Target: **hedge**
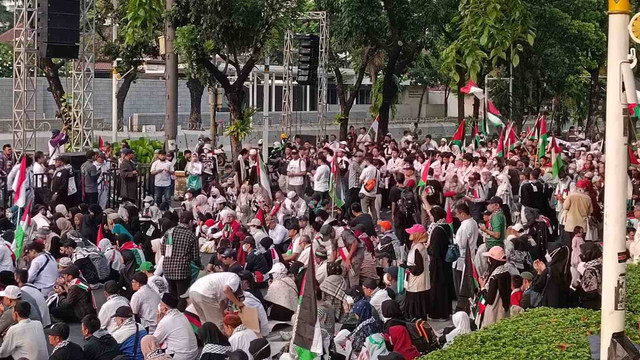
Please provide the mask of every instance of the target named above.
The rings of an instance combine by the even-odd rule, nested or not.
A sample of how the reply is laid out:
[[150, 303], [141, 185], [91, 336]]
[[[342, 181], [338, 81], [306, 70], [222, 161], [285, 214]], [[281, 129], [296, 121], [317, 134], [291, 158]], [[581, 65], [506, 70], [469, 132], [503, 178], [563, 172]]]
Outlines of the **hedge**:
[[[491, 359], [537, 359], [542, 358], [558, 360], [567, 359], [591, 359], [587, 335], [600, 332], [600, 312], [583, 309], [562, 309], [540, 308], [528, 311], [509, 319], [505, 319], [493, 326], [471, 334], [457, 337], [455, 341], [450, 347], [434, 352], [422, 358], [426, 360]], [[626, 334], [633, 342], [638, 343], [639, 339], [640, 303], [640, 264], [627, 265], [626, 285], [627, 301], [626, 325]]]

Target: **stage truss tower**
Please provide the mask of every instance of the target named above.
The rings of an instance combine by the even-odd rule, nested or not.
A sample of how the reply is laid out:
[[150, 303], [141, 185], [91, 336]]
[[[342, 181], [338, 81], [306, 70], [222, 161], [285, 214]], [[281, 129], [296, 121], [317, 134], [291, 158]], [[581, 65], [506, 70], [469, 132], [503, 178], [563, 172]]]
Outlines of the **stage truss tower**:
[[[317, 134], [318, 140], [322, 137], [326, 137], [326, 123], [328, 80], [328, 74], [329, 70], [327, 69], [329, 53], [329, 22], [327, 13], [324, 11], [306, 12], [296, 20], [311, 21], [319, 21], [319, 56], [317, 94], [318, 92], [317, 105], [317, 119], [318, 129]], [[283, 80], [283, 101], [281, 126], [282, 132], [290, 135], [291, 129], [291, 116], [293, 105], [293, 34], [290, 30], [286, 30], [284, 38], [284, 48], [283, 65], [284, 69]]]

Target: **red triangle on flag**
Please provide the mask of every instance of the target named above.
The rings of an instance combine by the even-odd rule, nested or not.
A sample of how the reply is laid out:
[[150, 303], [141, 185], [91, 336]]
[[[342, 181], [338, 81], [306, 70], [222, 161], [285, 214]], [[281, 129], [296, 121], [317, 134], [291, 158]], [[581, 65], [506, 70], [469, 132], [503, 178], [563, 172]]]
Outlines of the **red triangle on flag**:
[[639, 162], [637, 157], [636, 156], [630, 145], [628, 145], [628, 151], [629, 161], [631, 165], [640, 165], [640, 162]]
[[494, 102], [489, 101], [488, 106], [488, 111], [493, 114], [497, 116], [501, 116], [501, 114], [499, 110], [497, 109], [493, 103]]

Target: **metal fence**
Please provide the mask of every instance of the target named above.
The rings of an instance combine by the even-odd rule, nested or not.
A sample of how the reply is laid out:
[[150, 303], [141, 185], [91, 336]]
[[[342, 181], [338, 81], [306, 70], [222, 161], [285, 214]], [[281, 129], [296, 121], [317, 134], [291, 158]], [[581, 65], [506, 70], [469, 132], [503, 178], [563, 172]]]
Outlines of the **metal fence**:
[[[109, 172], [103, 174], [103, 183], [107, 185], [107, 208], [117, 208], [121, 202], [121, 185], [122, 179], [119, 175], [119, 170], [116, 162]], [[150, 164], [139, 164], [137, 167], [138, 172], [135, 203], [138, 208], [142, 208], [142, 203], [145, 196], [149, 195], [153, 196], [153, 178], [150, 174]], [[36, 195], [36, 202], [47, 206], [51, 200], [51, 189], [52, 173], [46, 173], [44, 174], [34, 174], [33, 190]], [[11, 189], [11, 184], [8, 184], [6, 175], [0, 175], [0, 203], [4, 209], [11, 207], [14, 201], [14, 195]], [[74, 170], [73, 175], [78, 191], [73, 195], [68, 198], [67, 205], [72, 206], [76, 206], [83, 202], [81, 184], [81, 176], [79, 170]]]

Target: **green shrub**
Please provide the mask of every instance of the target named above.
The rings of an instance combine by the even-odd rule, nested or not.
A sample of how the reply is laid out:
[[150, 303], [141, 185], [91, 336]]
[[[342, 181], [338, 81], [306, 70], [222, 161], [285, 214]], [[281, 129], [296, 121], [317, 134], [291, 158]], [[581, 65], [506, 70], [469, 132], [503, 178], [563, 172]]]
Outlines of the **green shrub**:
[[452, 345], [423, 357], [424, 360], [520, 359], [587, 360], [591, 359], [590, 351], [587, 336], [599, 331], [601, 313], [584, 309], [562, 309], [538, 308], [504, 320], [483, 330], [457, 337]]
[[632, 264], [627, 265], [626, 282], [626, 320], [625, 325], [626, 335], [635, 343], [639, 343], [639, 328], [638, 324], [640, 320], [640, 264]]
[[[163, 141], [157, 140], [151, 140], [146, 137], [142, 137], [134, 140], [127, 140], [129, 146], [134, 153], [139, 164], [150, 164], [154, 156], [155, 150], [159, 150], [164, 148], [164, 144]], [[113, 147], [114, 154], [120, 151], [121, 141], [112, 145]]]

